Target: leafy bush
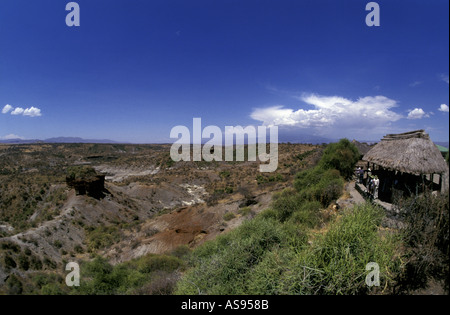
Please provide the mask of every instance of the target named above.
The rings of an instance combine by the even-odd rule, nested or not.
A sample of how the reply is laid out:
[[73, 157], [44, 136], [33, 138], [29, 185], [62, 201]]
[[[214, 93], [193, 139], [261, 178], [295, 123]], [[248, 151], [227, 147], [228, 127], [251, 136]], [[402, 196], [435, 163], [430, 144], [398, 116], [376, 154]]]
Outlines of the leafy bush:
[[290, 220], [295, 223], [310, 228], [314, 228], [320, 221], [319, 211], [322, 207], [321, 203], [317, 201], [305, 201], [300, 207], [297, 211], [293, 213]]
[[9, 278], [7, 279], [5, 285], [6, 283], [7, 293], [10, 295], [17, 295], [22, 294], [23, 290], [23, 285], [19, 278], [14, 274], [11, 274]]
[[226, 222], [227, 221], [234, 219], [236, 217], [234, 213], [232, 212], [228, 212], [224, 214], [223, 218]]
[[344, 185], [344, 181], [337, 170], [329, 169], [328, 170], [318, 166], [312, 169], [298, 173], [294, 182], [294, 186], [299, 193], [302, 199], [310, 201], [320, 201], [325, 208], [334, 200], [340, 197], [343, 191]]
[[12, 269], [17, 267], [17, 265], [15, 261], [11, 256], [7, 255], [5, 255], [4, 260], [4, 265], [6, 269]]
[[162, 271], [169, 272], [177, 269], [184, 263], [178, 258], [173, 256], [148, 254], [148, 255], [141, 257], [137, 262], [138, 271], [142, 273], [150, 273], [156, 271]]
[[84, 180], [90, 178], [95, 177], [97, 174], [94, 168], [89, 166], [83, 165], [79, 166], [72, 166], [67, 168], [66, 173], [66, 178], [69, 180]]
[[358, 149], [347, 139], [342, 139], [337, 143], [332, 143], [327, 146], [320, 161], [319, 165], [326, 169], [336, 169], [347, 179], [351, 178], [354, 172], [354, 168], [359, 159], [360, 155]]
[[90, 252], [95, 252], [96, 250], [104, 248], [110, 246], [120, 240], [121, 236], [121, 233], [118, 226], [100, 226], [95, 228], [91, 227], [86, 228], [87, 233], [86, 238], [87, 247]]
[[277, 215], [277, 219], [281, 222], [283, 222], [290, 218], [293, 212], [299, 209], [303, 201], [303, 200], [300, 196], [293, 188], [287, 188], [282, 191], [274, 194], [273, 197], [272, 207], [274, 211], [276, 211]]

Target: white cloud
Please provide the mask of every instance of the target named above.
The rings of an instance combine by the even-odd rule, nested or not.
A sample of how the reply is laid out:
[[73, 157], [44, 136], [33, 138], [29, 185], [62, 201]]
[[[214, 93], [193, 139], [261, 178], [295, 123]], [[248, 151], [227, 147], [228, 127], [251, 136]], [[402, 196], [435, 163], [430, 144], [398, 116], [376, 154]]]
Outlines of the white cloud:
[[16, 115], [14, 116], [20, 115], [32, 117], [37, 117], [42, 116], [41, 111], [41, 109], [32, 106], [32, 107], [24, 109], [25, 108], [17, 107], [15, 108], [8, 104], [2, 109], [2, 113], [4, 114], [11, 113], [11, 115]]
[[10, 105], [8, 103], [7, 106], [6, 104], [2, 110], [2, 114], [6, 114], [14, 108]]
[[442, 80], [448, 84], [450, 83], [449, 79], [449, 75], [443, 74], [440, 75], [441, 80]]
[[0, 139], [5, 140], [18, 139], [22, 139], [22, 140], [26, 138], [13, 134], [8, 134], [8, 135], [1, 137], [0, 138]]
[[412, 87], [416, 87], [422, 84], [422, 82], [420, 81], [415, 81], [413, 82], [408, 86]]
[[345, 126], [354, 126], [368, 123], [375, 124], [399, 120], [402, 116], [390, 110], [392, 108], [397, 106], [396, 101], [390, 99], [383, 96], [367, 97], [361, 98], [356, 101], [337, 96], [321, 96], [312, 94], [299, 97], [302, 101], [315, 107], [314, 109], [302, 109], [294, 110], [285, 108], [281, 105], [260, 109], [255, 109], [251, 115], [253, 119], [261, 121], [266, 125], [284, 125], [302, 127], [306, 128], [311, 127], [322, 127], [337, 124]]
[[421, 108], [416, 108], [412, 110], [408, 113], [407, 119], [421, 119], [425, 117], [429, 117], [429, 115], [425, 113], [423, 109]]
[[11, 115], [22, 115], [24, 111], [24, 109], [20, 107], [18, 107], [14, 109], [11, 113]]
[[38, 108], [32, 107], [24, 110], [23, 115], [25, 116], [36, 117], [41, 116], [41, 110]]
[[441, 104], [438, 110], [442, 112], [447, 112], [448, 114], [449, 110], [449, 106], [445, 104]]
[[398, 106], [396, 101], [383, 96], [369, 96], [360, 98], [355, 101], [338, 96], [324, 96], [313, 94], [305, 94], [298, 98], [298, 99], [314, 107], [310, 109], [301, 108], [297, 110], [293, 109], [285, 108], [281, 105], [274, 106], [267, 108], [258, 108], [253, 111], [250, 116], [254, 119], [260, 121], [265, 125], [290, 126], [300, 128], [312, 128], [314, 132], [319, 134], [338, 137], [343, 135], [347, 136], [343, 133], [355, 133], [359, 132], [366, 133], [383, 132], [389, 128], [389, 124], [405, 117], [391, 110]]

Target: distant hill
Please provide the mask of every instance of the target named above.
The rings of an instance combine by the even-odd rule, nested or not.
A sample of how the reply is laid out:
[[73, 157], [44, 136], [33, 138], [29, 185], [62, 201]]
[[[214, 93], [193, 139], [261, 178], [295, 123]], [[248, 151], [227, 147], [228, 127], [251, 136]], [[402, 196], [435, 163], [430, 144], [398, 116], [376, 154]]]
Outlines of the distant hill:
[[320, 136], [302, 133], [299, 129], [292, 128], [288, 128], [284, 127], [285, 128], [279, 128], [278, 134], [279, 142], [281, 143], [285, 143], [289, 142], [294, 143], [302, 143], [317, 144], [337, 142], [339, 139], [332, 139]]
[[45, 143], [117, 143], [119, 142], [107, 139], [85, 139], [78, 137], [55, 137], [53, 138], [49, 138], [44, 140], [36, 139], [28, 139], [26, 140], [17, 138], [17, 139], [0, 140], [0, 143], [9, 144], [22, 144]]
[[116, 143], [118, 142], [112, 140], [106, 139], [85, 139], [78, 137], [53, 137], [55, 138], [51, 138], [43, 140], [43, 142], [48, 143]]

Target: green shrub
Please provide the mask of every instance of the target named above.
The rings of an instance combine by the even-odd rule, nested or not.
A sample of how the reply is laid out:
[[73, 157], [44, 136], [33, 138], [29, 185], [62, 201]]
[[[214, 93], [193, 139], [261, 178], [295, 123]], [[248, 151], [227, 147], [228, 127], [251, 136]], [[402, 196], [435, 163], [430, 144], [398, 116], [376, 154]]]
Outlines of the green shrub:
[[177, 247], [171, 252], [171, 255], [176, 257], [180, 259], [182, 259], [191, 253], [191, 249], [186, 245], [181, 245]]
[[173, 271], [183, 265], [182, 261], [178, 258], [173, 256], [148, 254], [148, 255], [141, 257], [137, 262], [138, 271], [142, 273], [149, 273], [157, 271], [164, 271], [169, 272]]
[[238, 212], [240, 215], [245, 216], [250, 215], [248, 214], [252, 213], [252, 211], [250, 207], [246, 206], [247, 207], [240, 208]]
[[11, 274], [8, 279], [7, 278], [5, 285], [6, 283], [7, 293], [10, 295], [18, 295], [22, 294], [23, 290], [23, 285], [21, 281], [15, 274]]
[[281, 222], [283, 222], [290, 218], [293, 212], [299, 209], [303, 201], [299, 194], [293, 188], [287, 188], [282, 191], [273, 195], [272, 208], [277, 214], [277, 219]]
[[169, 275], [173, 272], [183, 267], [184, 264], [182, 260], [174, 256], [164, 255], [149, 254], [142, 257], [114, 266], [111, 265], [105, 258], [97, 257], [93, 261], [83, 263], [80, 268], [81, 272], [81, 282], [80, 287], [74, 287], [72, 293], [76, 294], [99, 295], [130, 294], [136, 293], [141, 288], [151, 286], [153, 280], [158, 281], [157, 287], [162, 291], [170, 289], [168, 287], [162, 288], [164, 282], [160, 275]]
[[314, 228], [320, 221], [319, 211], [322, 207], [321, 203], [317, 201], [305, 201], [300, 207], [292, 216], [290, 220], [294, 223], [310, 228]]
[[226, 170], [227, 171], [221, 171], [219, 174], [220, 177], [224, 179], [227, 178], [229, 178], [231, 176], [231, 172]]
[[93, 252], [100, 249], [110, 246], [120, 240], [121, 236], [121, 232], [117, 226], [101, 226], [93, 228], [91, 227], [86, 229], [87, 231], [86, 240], [88, 251]]
[[63, 289], [60, 284], [55, 283], [51, 283], [43, 286], [40, 292], [40, 295], [65, 295], [67, 294]]
[[7, 254], [6, 254], [4, 258], [4, 265], [6, 268], [7, 269], [12, 269], [17, 267], [17, 263], [16, 262], [12, 257]]
[[19, 254], [18, 260], [19, 268], [25, 271], [27, 271], [29, 269], [30, 265], [28, 258], [25, 254], [21, 254], [20, 256]]
[[66, 173], [66, 178], [69, 180], [83, 180], [91, 178], [96, 176], [97, 174], [94, 168], [90, 166], [82, 165], [80, 166], [72, 166], [67, 168]]
[[223, 218], [226, 222], [227, 221], [234, 219], [236, 217], [234, 213], [232, 212], [228, 212], [224, 214]]
[[271, 208], [269, 208], [261, 212], [258, 216], [259, 217], [262, 219], [273, 220], [277, 220], [278, 217], [277, 212], [277, 211]]
[[319, 165], [327, 169], [336, 169], [347, 179], [351, 178], [354, 173], [354, 169], [356, 164], [359, 160], [360, 154], [358, 150], [355, 145], [351, 143], [348, 139], [342, 139], [337, 143], [332, 143], [327, 146], [319, 163]]
[[301, 199], [311, 201], [320, 201], [323, 207], [327, 207], [332, 201], [338, 199], [342, 194], [344, 186], [344, 180], [340, 175], [339, 171], [331, 169], [326, 170], [321, 167], [314, 167], [316, 168], [298, 173], [294, 182], [294, 186], [301, 196]]

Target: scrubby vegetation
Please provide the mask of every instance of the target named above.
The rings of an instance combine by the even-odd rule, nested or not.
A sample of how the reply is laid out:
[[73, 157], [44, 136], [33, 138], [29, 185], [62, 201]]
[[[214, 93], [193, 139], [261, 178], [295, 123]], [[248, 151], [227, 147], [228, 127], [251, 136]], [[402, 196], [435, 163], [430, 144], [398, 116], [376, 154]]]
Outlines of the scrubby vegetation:
[[407, 263], [405, 271], [400, 277], [399, 292], [409, 292], [415, 289], [425, 288], [428, 281], [433, 280], [437, 282], [442, 282], [444, 288], [448, 293], [449, 287], [449, 271], [450, 263], [449, 256], [450, 252], [449, 239], [450, 232], [449, 225], [449, 196], [448, 191], [435, 197], [427, 190], [422, 196], [401, 200], [397, 206], [401, 212], [401, 215], [406, 226], [404, 230], [404, 241]]
[[69, 287], [65, 284], [65, 280], [62, 275], [56, 272], [36, 272], [30, 273], [27, 277], [23, 277], [13, 274], [6, 280], [6, 285], [0, 288], [0, 294], [28, 294], [51, 295], [105, 295], [128, 294], [148, 294], [165, 295], [173, 293], [179, 274], [183, 269], [185, 264], [182, 258], [189, 253], [183, 247], [176, 250], [173, 254], [163, 255], [159, 255], [149, 254], [133, 260], [113, 266], [106, 259], [99, 256], [89, 261], [82, 261], [80, 264], [80, 286]]
[[365, 267], [369, 262], [376, 262], [380, 265], [382, 289], [394, 283], [393, 275], [401, 271], [402, 264], [400, 259], [394, 256], [400, 243], [395, 235], [381, 235], [377, 229], [383, 215], [380, 209], [370, 204], [365, 204], [348, 211], [341, 217], [331, 223], [328, 232], [321, 234], [315, 234], [303, 224], [296, 220], [280, 222], [270, 210], [245, 223], [241, 227], [198, 248], [193, 253], [189, 263], [191, 267], [177, 285], [177, 294], [357, 294], [370, 293], [370, 289], [365, 283], [366, 272]]
[[177, 271], [182, 270], [184, 263], [181, 259], [172, 255], [157, 255], [149, 254], [137, 259], [131, 261], [113, 266], [107, 262], [104, 258], [98, 257], [89, 262], [85, 262], [80, 265], [81, 275], [81, 282], [79, 287], [73, 287], [71, 294], [96, 295], [129, 294], [172, 294], [175, 283], [178, 277]]
[[[371, 290], [365, 283], [366, 265], [370, 262], [376, 262], [380, 265], [382, 288], [390, 288], [394, 282], [393, 276], [401, 271], [402, 265], [400, 258], [395, 256], [401, 241], [396, 234], [381, 234], [379, 229], [384, 213], [381, 209], [369, 203], [348, 210], [328, 223], [323, 215], [323, 209], [327, 207], [342, 194], [344, 183], [339, 171], [329, 166], [337, 152], [326, 148], [321, 162], [315, 167], [298, 174], [294, 182], [294, 188], [288, 188], [274, 195], [272, 206], [268, 209], [231, 232], [201, 246], [193, 252], [189, 262], [189, 269], [178, 283], [176, 293], [181, 294], [355, 294], [374, 293], [376, 289]], [[347, 140], [343, 140], [337, 147], [340, 155], [347, 157], [353, 155], [354, 150], [348, 148]], [[338, 165], [342, 171], [355, 167], [350, 165]], [[328, 228], [324, 232], [319, 229], [324, 227]]]
[[[73, 163], [72, 149], [83, 150], [94, 161], [111, 161], [139, 165], [151, 160], [163, 170], [156, 176], [139, 176], [140, 183], [157, 185], [181, 170], [187, 173], [185, 180], [200, 180], [199, 174], [204, 171], [214, 179], [206, 187], [209, 194], [208, 205], [215, 205], [227, 198], [239, 195], [239, 209], [225, 212], [220, 219], [227, 223], [244, 220], [240, 226], [192, 250], [185, 246], [161, 255], [148, 254], [136, 259], [114, 265], [98, 254], [115, 246], [124, 239], [140, 244], [129, 236], [140, 229], [139, 218], [130, 209], [130, 222], [95, 220], [78, 217], [74, 209], [72, 223], [83, 231], [84, 241], [71, 249], [66, 248], [67, 240], [54, 238], [50, 244], [60, 252], [65, 252], [62, 264], [9, 241], [0, 242], [0, 272], [10, 273], [4, 285], [0, 287], [0, 294], [109, 294], [386, 294], [407, 293], [426, 286], [429, 280], [448, 279], [449, 253], [449, 207], [448, 194], [435, 196], [428, 193], [410, 200], [400, 200], [397, 206], [404, 228], [400, 230], [381, 227], [386, 216], [384, 210], [371, 203], [360, 204], [352, 208], [336, 210], [333, 206], [343, 192], [346, 181], [352, 174], [359, 155], [353, 144], [344, 139], [337, 143], [326, 146], [308, 146], [299, 152], [287, 146], [278, 173], [262, 175], [255, 169], [237, 167], [237, 162], [226, 164], [200, 162], [185, 170], [179, 163], [171, 163], [165, 150], [149, 159], [146, 155], [159, 149], [125, 145], [121, 146], [79, 145], [57, 147], [61, 150], [50, 157], [33, 152], [37, 169], [47, 168], [46, 175], [27, 169], [20, 168], [16, 161], [27, 147], [11, 148], [17, 155], [8, 156], [9, 163], [0, 164], [0, 217], [2, 221], [21, 231], [52, 218], [58, 214], [67, 196], [65, 177], [89, 176], [95, 172], [92, 168], [83, 166], [70, 167], [62, 162], [69, 157]], [[80, 262], [81, 286], [69, 288], [65, 284], [63, 266], [69, 258]], [[276, 186], [280, 191], [274, 194], [269, 208], [257, 214], [252, 210], [255, 203], [255, 189], [270, 189]], [[366, 265], [376, 261], [380, 270], [380, 286], [368, 287], [365, 280], [367, 274]], [[124, 179], [119, 185], [130, 185], [135, 179]], [[159, 231], [149, 230], [146, 238]], [[134, 152], [125, 158], [121, 152]], [[20, 239], [25, 242], [37, 242], [32, 239]], [[444, 287], [448, 293], [448, 280]]]

